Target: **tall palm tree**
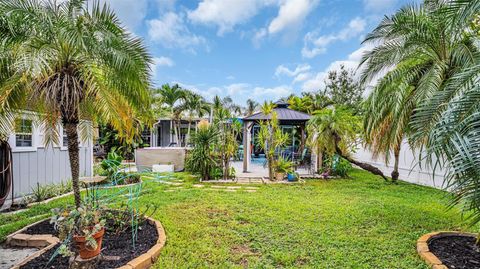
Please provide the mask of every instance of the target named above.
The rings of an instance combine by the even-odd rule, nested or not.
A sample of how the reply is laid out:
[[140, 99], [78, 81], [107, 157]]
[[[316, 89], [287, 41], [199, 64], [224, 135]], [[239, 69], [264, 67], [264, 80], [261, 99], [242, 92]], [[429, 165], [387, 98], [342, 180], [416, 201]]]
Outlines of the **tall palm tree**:
[[129, 132], [134, 129], [135, 122], [130, 119], [149, 106], [150, 95], [148, 89], [150, 57], [141, 40], [134, 37], [122, 28], [116, 16], [107, 5], [102, 6], [95, 2], [87, 8], [87, 0], [67, 1], [63, 2], [34, 0], [2, 0], [0, 4], [0, 51], [1, 57], [0, 70], [5, 71], [0, 76], [0, 109], [2, 114], [26, 108], [36, 110], [45, 127], [48, 141], [58, 140], [58, 121], [62, 123], [67, 135], [69, 156], [76, 207], [81, 205], [79, 185], [79, 136], [85, 128], [84, 119], [96, 120], [100, 119], [113, 125], [117, 130]]
[[193, 120], [194, 116], [201, 117], [209, 112], [209, 105], [207, 104], [202, 96], [193, 92], [186, 90], [184, 106], [186, 108], [184, 109], [188, 111], [188, 122], [187, 139], [186, 144], [188, 144], [190, 139], [191, 128], [191, 124]]
[[170, 124], [170, 129], [173, 129], [175, 142], [179, 143], [179, 129], [178, 131], [179, 126], [177, 126], [177, 121], [180, 117], [182, 112], [179, 108], [181, 107], [179, 103], [184, 101], [186, 97], [186, 93], [184, 89], [183, 89], [177, 84], [170, 86], [169, 84], [165, 84], [155, 91], [155, 92], [161, 96], [163, 102], [167, 105], [170, 112], [171, 121]]
[[[367, 112], [365, 125], [366, 137], [375, 154], [383, 153], [387, 157], [393, 151], [396, 158], [392, 178], [396, 179], [398, 175], [398, 156], [402, 140], [409, 131], [408, 138], [412, 147], [420, 147], [428, 143], [428, 134], [434, 124], [440, 119], [438, 110], [421, 111], [416, 109], [423, 104], [435, 102], [440, 106], [446, 104], [444, 99], [432, 98], [437, 93], [442, 92], [448, 80], [460, 72], [464, 66], [470, 66], [474, 61], [474, 55], [478, 50], [470, 38], [450, 20], [445, 20], [445, 13], [451, 6], [453, 2], [438, 0], [427, 0], [423, 4], [406, 6], [391, 17], [387, 17], [365, 38], [364, 43], [372, 43], [375, 47], [364, 55], [361, 64], [363, 68], [361, 79], [365, 85], [386, 72], [382, 79], [377, 83], [371, 97], [367, 103], [371, 106]], [[442, 94], [443, 98], [448, 98], [448, 94]], [[417, 118], [416, 122], [411, 120]]]
[[342, 108], [325, 108], [314, 113], [307, 126], [308, 133], [310, 134], [308, 143], [313, 147], [318, 149], [323, 152], [330, 154], [336, 153], [348, 161], [376, 175], [378, 175], [387, 180], [383, 173], [377, 168], [369, 164], [357, 161], [349, 155], [351, 150], [357, 144], [358, 134], [360, 130], [360, 121], [358, 117], [353, 115], [350, 111]]
[[246, 110], [245, 112], [246, 116], [250, 116], [250, 115], [254, 114], [257, 109], [259, 105], [256, 101], [252, 99], [248, 99], [246, 102], [247, 106], [246, 105]]
[[375, 158], [382, 154], [387, 164], [392, 153], [394, 157], [394, 165], [391, 177], [394, 182], [398, 180], [399, 174], [398, 170], [399, 166], [400, 151], [403, 141], [409, 133], [409, 123], [415, 109], [419, 100], [417, 99], [415, 87], [399, 83], [386, 86], [382, 88], [378, 87], [372, 92], [365, 102], [365, 112], [364, 123], [365, 142], [369, 147]]

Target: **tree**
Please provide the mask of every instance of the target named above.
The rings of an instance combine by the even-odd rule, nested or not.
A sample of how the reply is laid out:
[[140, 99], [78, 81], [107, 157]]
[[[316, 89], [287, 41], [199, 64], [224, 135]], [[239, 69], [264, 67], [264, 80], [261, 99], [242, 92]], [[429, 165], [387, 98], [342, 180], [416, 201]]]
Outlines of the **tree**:
[[404, 139], [408, 136], [410, 119], [419, 101], [414, 86], [399, 83], [395, 84], [382, 84], [386, 87], [376, 87], [365, 102], [364, 130], [365, 138], [364, 142], [368, 145], [374, 156], [384, 155], [387, 164], [392, 153], [394, 156], [394, 165], [391, 177], [394, 182], [398, 180], [399, 174], [398, 170], [401, 146]]
[[283, 132], [279, 125], [277, 114], [274, 110], [275, 106], [272, 102], [264, 102], [261, 108], [262, 113], [270, 118], [259, 122], [260, 128], [257, 137], [257, 142], [260, 147], [264, 150], [267, 161], [268, 168], [269, 174], [269, 179], [273, 180], [274, 176], [275, 158], [275, 154], [279, 148], [285, 145], [289, 139], [288, 134]]
[[255, 112], [259, 106], [258, 102], [255, 101], [251, 99], [248, 99], [246, 103], [247, 103], [245, 114], [245, 116], [249, 116], [255, 113]]
[[79, 133], [84, 134], [86, 119], [95, 120], [101, 119], [131, 137], [136, 128], [132, 118], [142, 113], [145, 107], [149, 107], [150, 96], [149, 87], [149, 65], [152, 61], [140, 39], [133, 37], [121, 27], [117, 18], [107, 5], [101, 6], [96, 1], [87, 8], [86, 0], [68, 1], [57, 4], [56, 1], [38, 1], [5, 0], [0, 2], [0, 53], [2, 57], [0, 64], [0, 70], [4, 71], [0, 76], [1, 115], [26, 108], [37, 111], [46, 131], [46, 142], [58, 141], [58, 121], [62, 123], [67, 135], [69, 156], [76, 208], [81, 206], [79, 183]]
[[358, 166], [363, 169], [380, 176], [386, 180], [388, 180], [379, 169], [371, 165], [357, 161], [350, 156], [351, 150], [355, 148], [357, 143], [358, 135], [361, 131], [360, 119], [352, 114], [349, 110], [340, 107], [338, 108], [325, 108], [314, 113], [312, 117], [308, 122], [307, 129], [310, 135], [309, 142], [313, 147], [317, 147], [322, 151], [331, 154], [336, 153], [348, 161]]
[[182, 112], [184, 107], [180, 106], [179, 103], [184, 101], [186, 96], [185, 90], [181, 88], [178, 84], [171, 86], [168, 84], [163, 84], [162, 87], [156, 90], [155, 93], [159, 94], [163, 103], [166, 104], [170, 112], [171, 123], [170, 126], [171, 130], [173, 129], [175, 140], [178, 144], [180, 142], [179, 135], [179, 127], [177, 123], [181, 117]]
[[363, 87], [354, 80], [354, 72], [346, 69], [344, 65], [341, 65], [339, 70], [332, 70], [328, 72], [328, 76], [325, 82], [326, 83], [325, 90], [325, 94], [330, 97], [332, 103], [336, 105], [342, 105], [347, 107], [351, 109], [354, 113], [358, 113], [361, 108], [362, 96], [364, 90]]
[[211, 170], [217, 165], [217, 161], [214, 157], [213, 150], [214, 152], [214, 146], [218, 140], [218, 129], [211, 125], [207, 121], [203, 121], [199, 123], [198, 130], [194, 133], [192, 137], [192, 141], [195, 145], [193, 149], [189, 152], [186, 161], [186, 169], [189, 171], [200, 174], [203, 180], [209, 180]]
[[207, 104], [202, 96], [193, 92], [186, 90], [184, 106], [186, 111], [188, 112], [188, 122], [187, 139], [186, 144], [189, 144], [190, 137], [191, 131], [191, 124], [195, 115], [199, 117], [201, 117], [209, 112], [209, 108], [211, 107]]

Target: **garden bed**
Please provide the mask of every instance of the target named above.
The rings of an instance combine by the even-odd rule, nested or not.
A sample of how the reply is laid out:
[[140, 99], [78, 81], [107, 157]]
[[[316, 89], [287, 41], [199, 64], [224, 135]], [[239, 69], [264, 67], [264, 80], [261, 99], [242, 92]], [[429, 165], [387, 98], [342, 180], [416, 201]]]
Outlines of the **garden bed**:
[[[106, 231], [103, 241], [102, 248], [102, 257], [95, 268], [116, 268], [128, 265], [128, 268], [145, 268], [151, 265], [157, 259], [161, 249], [165, 242], [166, 237], [163, 228], [159, 222], [148, 218], [139, 225], [136, 244], [134, 249], [132, 242], [132, 230], [129, 228], [118, 234], [112, 232]], [[54, 254], [59, 246], [58, 241], [48, 245], [34, 255], [21, 262], [17, 268], [53, 268], [60, 269], [69, 267], [69, 257], [64, 257]], [[57, 236], [57, 232], [48, 220], [44, 220], [27, 227], [10, 236], [10, 242], [15, 242], [16, 245], [30, 246], [29, 239], [41, 236], [50, 235]], [[50, 259], [55, 255], [54, 259], [49, 263]], [[19, 242], [23, 239], [26, 242]]]
[[462, 269], [473, 269], [480, 268], [480, 254], [478, 246], [476, 246], [476, 235], [468, 233], [446, 232], [441, 232], [437, 233], [432, 233], [422, 236], [417, 243], [417, 249], [420, 255], [428, 264], [434, 268], [441, 268], [445, 269], [449, 268]]

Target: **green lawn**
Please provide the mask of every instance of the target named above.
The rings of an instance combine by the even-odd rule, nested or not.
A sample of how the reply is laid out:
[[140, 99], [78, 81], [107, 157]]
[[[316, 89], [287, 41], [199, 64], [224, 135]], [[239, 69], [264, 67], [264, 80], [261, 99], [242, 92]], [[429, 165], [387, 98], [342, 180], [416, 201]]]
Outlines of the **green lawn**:
[[[191, 187], [192, 180], [187, 180], [182, 189], [164, 192], [172, 187], [146, 180], [143, 194], [139, 200], [142, 205], [152, 204], [159, 208], [153, 217], [162, 222], [167, 232], [167, 244], [154, 268], [292, 268], [296, 267], [325, 268], [427, 268], [417, 256], [415, 246], [418, 237], [430, 231], [465, 229], [456, 210], [447, 211], [448, 198], [444, 192], [430, 188], [403, 183], [392, 185], [365, 172], [355, 170], [348, 179], [326, 181], [322, 180], [309, 181], [304, 184], [287, 185], [283, 184], [257, 185], [259, 189], [253, 193], [246, 192], [244, 186], [235, 192]], [[20, 214], [0, 217], [0, 240], [4, 239], [7, 234], [38, 219], [40, 215], [49, 213], [49, 209], [72, 199], [66, 198], [48, 205], [38, 206]]]

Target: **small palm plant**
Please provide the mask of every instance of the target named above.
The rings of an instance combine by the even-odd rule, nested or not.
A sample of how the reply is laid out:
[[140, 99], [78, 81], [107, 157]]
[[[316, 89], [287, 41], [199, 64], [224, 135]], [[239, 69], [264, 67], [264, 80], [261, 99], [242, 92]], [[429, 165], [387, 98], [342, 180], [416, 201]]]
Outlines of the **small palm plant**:
[[275, 153], [279, 151], [281, 147], [285, 145], [289, 139], [289, 135], [281, 130], [277, 114], [274, 110], [275, 106], [272, 102], [265, 102], [261, 108], [263, 114], [269, 116], [270, 119], [264, 120], [259, 122], [260, 128], [257, 137], [258, 137], [257, 142], [260, 147], [264, 150], [267, 161], [268, 168], [269, 174], [269, 179], [274, 180]]

